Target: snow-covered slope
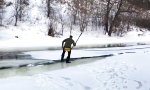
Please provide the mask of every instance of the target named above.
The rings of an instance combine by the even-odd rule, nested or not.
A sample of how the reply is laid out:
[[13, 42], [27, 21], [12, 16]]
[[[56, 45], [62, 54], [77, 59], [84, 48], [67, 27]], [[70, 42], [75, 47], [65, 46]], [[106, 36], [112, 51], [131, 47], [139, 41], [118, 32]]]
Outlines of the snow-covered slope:
[[[144, 50], [137, 53], [119, 55], [107, 58], [104, 60], [99, 60], [92, 63], [67, 68], [54, 71], [46, 72], [44, 73], [26, 76], [18, 76], [0, 79], [0, 89], [3, 90], [31, 90], [110, 90], [108, 89], [115, 90], [149, 90], [150, 88], [149, 83], [150, 85], [150, 74], [149, 67], [150, 69], [149, 62], [149, 53], [150, 55], [149, 50]], [[62, 65], [63, 67], [63, 62]]]

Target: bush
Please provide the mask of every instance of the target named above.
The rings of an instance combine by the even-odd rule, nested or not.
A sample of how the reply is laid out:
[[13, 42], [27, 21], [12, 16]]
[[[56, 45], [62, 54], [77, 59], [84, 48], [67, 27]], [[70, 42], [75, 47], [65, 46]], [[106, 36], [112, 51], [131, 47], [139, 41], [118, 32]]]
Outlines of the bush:
[[48, 36], [52, 36], [53, 38], [55, 36], [54, 31], [55, 31], [52, 25], [53, 24], [50, 24], [48, 30]]
[[135, 22], [136, 26], [140, 27], [141, 28], [145, 28], [150, 30], [150, 18], [144, 19], [146, 18], [142, 19], [144, 18], [138, 18], [140, 19], [136, 19]]

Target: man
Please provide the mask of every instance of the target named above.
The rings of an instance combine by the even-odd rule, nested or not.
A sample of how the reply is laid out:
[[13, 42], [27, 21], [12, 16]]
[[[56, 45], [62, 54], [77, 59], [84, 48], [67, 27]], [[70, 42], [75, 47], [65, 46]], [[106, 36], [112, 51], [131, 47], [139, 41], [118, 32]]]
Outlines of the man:
[[[61, 62], [63, 62], [64, 57], [66, 50], [68, 53], [68, 57], [67, 55], [66, 63], [71, 63], [70, 60], [71, 51], [72, 47], [71, 47], [73, 43], [73, 46], [76, 46], [76, 44], [72, 38], [74, 37], [70, 35], [70, 37], [65, 39], [65, 40], [62, 41], [62, 45], [63, 51], [61, 57]], [[65, 44], [64, 45], [64, 43], [65, 43]]]

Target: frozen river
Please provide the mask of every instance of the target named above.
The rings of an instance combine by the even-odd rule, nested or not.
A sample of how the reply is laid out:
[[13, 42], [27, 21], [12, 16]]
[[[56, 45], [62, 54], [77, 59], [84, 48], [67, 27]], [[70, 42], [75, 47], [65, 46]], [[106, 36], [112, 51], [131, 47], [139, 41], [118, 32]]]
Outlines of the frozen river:
[[13, 53], [11, 56], [9, 52], [4, 54], [0, 62], [1, 67], [0, 74], [0, 90], [150, 90], [150, 73], [149, 67], [150, 59], [149, 54], [150, 56], [150, 45], [134, 45], [136, 46], [119, 47], [99, 48], [77, 49], [72, 50], [72, 63], [67, 64], [64, 62], [60, 64], [60, 57], [62, 50], [51, 50], [37, 51], [19, 52]]
[[100, 60], [104, 57], [96, 57], [98, 58], [87, 59], [89, 58], [85, 59], [80, 59], [73, 61], [71, 61], [73, 62], [68, 64], [64, 63], [61, 63], [59, 62], [51, 64], [43, 65], [38, 65], [34, 66], [30, 65], [22, 67], [16, 67], [5, 69], [1, 69], [0, 72], [0, 78], [9, 77], [21, 75], [21, 76], [28, 75], [26, 76], [30, 75], [39, 74], [41, 73], [50, 71], [55, 70], [62, 69], [75, 66], [80, 65], [81, 65], [93, 62], [99, 60]]
[[144, 50], [148, 50], [150, 47], [150, 45], [145, 45], [145, 44], [143, 45], [132, 45], [126, 46], [122, 45], [121, 47], [97, 48], [79, 49], [74, 49], [72, 52], [71, 59], [72, 63], [68, 64], [64, 63], [60, 63], [60, 58], [62, 51], [63, 50], [51, 50], [37, 51], [19, 52], [2, 53], [1, 55], [0, 68], [1, 68], [0, 73], [0, 78], [13, 76], [20, 75], [31, 75], [49, 71], [54, 70], [62, 69], [75, 66], [90, 63], [99, 60], [105, 60], [103, 59], [111, 56], [118, 55], [126, 53], [135, 53], [140, 52]]

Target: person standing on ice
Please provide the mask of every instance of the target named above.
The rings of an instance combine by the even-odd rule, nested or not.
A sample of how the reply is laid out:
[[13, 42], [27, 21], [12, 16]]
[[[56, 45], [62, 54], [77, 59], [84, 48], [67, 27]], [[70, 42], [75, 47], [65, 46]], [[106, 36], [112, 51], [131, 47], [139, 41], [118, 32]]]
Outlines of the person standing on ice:
[[68, 52], [68, 57], [67, 55], [66, 63], [71, 63], [70, 60], [71, 51], [72, 47], [71, 47], [73, 43], [73, 46], [76, 46], [76, 44], [72, 38], [74, 37], [70, 35], [70, 37], [65, 39], [62, 41], [62, 45], [63, 51], [61, 57], [61, 62], [65, 61], [64, 60], [64, 56], [66, 51]]

